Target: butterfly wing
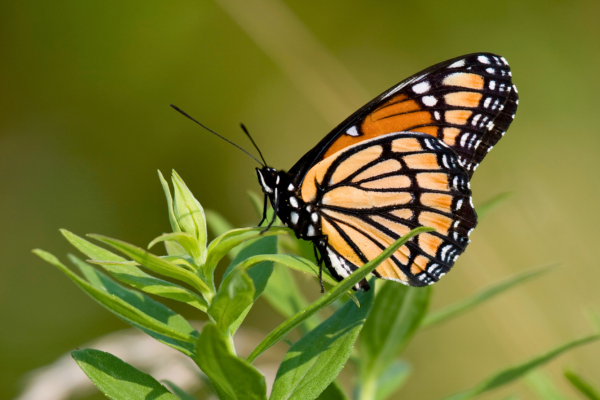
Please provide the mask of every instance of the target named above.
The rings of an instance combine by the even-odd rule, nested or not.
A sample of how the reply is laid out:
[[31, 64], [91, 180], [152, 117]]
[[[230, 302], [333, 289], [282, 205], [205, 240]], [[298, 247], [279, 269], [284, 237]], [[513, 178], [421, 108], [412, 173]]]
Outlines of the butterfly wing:
[[381, 278], [394, 280], [414, 286], [421, 286], [433, 283], [449, 270], [469, 242], [468, 235], [476, 224], [477, 216], [472, 205], [468, 174], [458, 161], [457, 154], [441, 141], [427, 134], [414, 132], [401, 132], [381, 136], [349, 146], [318, 163], [309, 170], [301, 187], [301, 195], [304, 202], [316, 205], [320, 217], [322, 233], [328, 237], [326, 248], [320, 249], [327, 265], [334, 275], [342, 279], [378, 255], [398, 238], [419, 226], [436, 227], [435, 232], [421, 234], [412, 239], [378, 267], [374, 273]]
[[364, 106], [341, 123], [299, 161], [289, 172], [297, 178], [295, 183], [299, 185], [307, 172], [312, 166], [346, 147], [389, 133], [403, 131], [415, 131], [429, 134], [443, 141], [458, 154], [460, 163], [471, 176], [484, 157], [506, 132], [516, 113], [518, 98], [516, 89], [512, 83], [510, 67], [503, 57], [488, 53], [476, 53], [455, 58], [438, 64], [418, 73], [389, 89]]

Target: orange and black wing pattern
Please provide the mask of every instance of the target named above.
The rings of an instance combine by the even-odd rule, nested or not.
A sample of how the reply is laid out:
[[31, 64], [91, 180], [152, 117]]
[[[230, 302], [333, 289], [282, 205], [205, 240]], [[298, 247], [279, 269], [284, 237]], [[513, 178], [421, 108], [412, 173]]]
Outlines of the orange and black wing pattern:
[[476, 53], [455, 58], [433, 66], [414, 75], [386, 91], [353, 114], [332, 131], [291, 169], [290, 173], [301, 179], [312, 166], [346, 147], [393, 132], [410, 131], [426, 133], [441, 140], [457, 153], [459, 162], [471, 176], [481, 161], [504, 134], [513, 120], [518, 104], [518, 95], [508, 63], [503, 57], [489, 53]]
[[301, 197], [304, 202], [315, 206], [319, 216], [322, 234], [327, 236], [325, 260], [330, 270], [341, 279], [377, 256], [397, 239], [418, 226], [434, 227], [437, 231], [422, 234], [412, 239], [375, 270], [376, 276], [414, 286], [422, 286], [434, 283], [450, 269], [469, 242], [468, 236], [476, 224], [477, 217], [472, 204], [468, 173], [460, 164], [456, 153], [440, 140], [424, 133], [412, 132], [401, 132], [373, 138], [349, 146], [324, 159], [309, 170], [301, 187]]

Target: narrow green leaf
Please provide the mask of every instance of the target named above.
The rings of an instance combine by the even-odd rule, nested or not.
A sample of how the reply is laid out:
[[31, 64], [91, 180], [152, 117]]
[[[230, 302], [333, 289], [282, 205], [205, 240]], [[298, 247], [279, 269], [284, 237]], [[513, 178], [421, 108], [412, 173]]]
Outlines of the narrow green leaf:
[[[265, 289], [273, 271], [274, 262], [266, 261], [256, 265], [247, 271], [248, 275], [252, 281], [254, 286], [254, 295], [252, 301], [231, 326], [231, 334], [233, 335], [237, 330], [250, 310], [253, 304]], [[232, 261], [225, 272], [224, 277], [227, 278], [232, 270], [242, 262], [251, 257], [258, 255], [273, 254], [277, 254], [277, 247], [278, 237], [274, 236], [263, 237], [256, 240], [244, 247]]]
[[162, 275], [177, 279], [190, 285], [204, 295], [210, 301], [211, 293], [206, 284], [197, 276], [191, 272], [175, 264], [169, 262], [138, 247], [119, 240], [100, 235], [90, 234], [89, 236], [110, 246], [118, 250], [152, 271]]
[[212, 273], [221, 259], [233, 249], [245, 242], [253, 239], [266, 237], [290, 232], [288, 228], [273, 227], [262, 234], [264, 228], [248, 228], [236, 229], [229, 231], [214, 239], [210, 244], [208, 248], [205, 266], [205, 276], [212, 276]]
[[573, 370], [569, 369], [564, 370], [564, 374], [567, 379], [577, 390], [587, 398], [591, 400], [600, 400], [600, 390], [585, 379], [579, 374]]
[[185, 303], [206, 313], [207, 307], [207, 303], [202, 297], [192, 291], [181, 286], [155, 277], [144, 272], [140, 269], [134, 266], [126, 264], [106, 262], [99, 262], [89, 261], [100, 266], [111, 274], [114, 278], [139, 290], [162, 297]]
[[361, 292], [358, 296], [361, 305], [360, 309], [353, 302], [348, 302], [324, 322], [303, 337], [290, 348], [279, 368], [270, 398], [272, 400], [316, 398], [320, 394], [333, 382], [351, 355], [353, 346], [373, 305], [374, 291]]
[[198, 340], [197, 344], [195, 361], [200, 368], [209, 378], [220, 400], [266, 400], [266, 385], [264, 377], [252, 365], [232, 354], [229, 350], [227, 340], [220, 332], [216, 325], [209, 323], [204, 328]]
[[470, 399], [482, 393], [507, 384], [523, 376], [532, 370], [548, 362], [566, 351], [574, 348], [600, 339], [600, 334], [595, 334], [565, 343], [543, 354], [539, 355], [519, 364], [509, 367], [498, 372], [489, 377], [470, 389], [446, 398], [448, 400], [459, 400]]
[[429, 286], [420, 288], [401, 285], [390, 281], [382, 283], [382, 288], [378, 291], [373, 309], [359, 339], [361, 352], [360, 375], [360, 399], [366, 399], [373, 398], [377, 388], [377, 382], [382, 373], [389, 368], [401, 352], [405, 348], [416, 332], [427, 311], [431, 290]]
[[340, 384], [335, 380], [317, 397], [317, 400], [349, 400], [342, 388]]
[[[120, 294], [128, 300], [127, 301], [113, 293], [109, 293], [106, 289], [100, 289], [87, 282], [74, 273], [64, 265], [53, 255], [40, 249], [32, 251], [41, 258], [51, 264], [57, 267], [64, 273], [78, 286], [99, 303], [122, 318], [149, 330], [171, 338], [187, 342], [194, 342], [195, 338], [190, 333], [186, 333], [169, 325], [171, 322], [171, 315], [162, 315], [160, 320], [151, 316], [132, 305], [128, 301], [134, 301], [130, 298], [126, 297], [125, 293]], [[137, 293], [138, 299], [142, 302], [146, 301], [147, 296]], [[147, 310], [155, 304], [148, 303]]]
[[206, 219], [203, 208], [193, 195], [185, 183], [175, 171], [172, 171], [172, 180], [174, 188], [174, 202], [173, 209], [179, 225], [183, 231], [188, 233], [195, 237], [202, 252], [206, 248], [207, 238]]
[[378, 377], [375, 398], [375, 400], [384, 400], [388, 398], [393, 394], [399, 390], [406, 381], [410, 374], [411, 368], [407, 362], [399, 360], [396, 360]]
[[[69, 242], [88, 257], [94, 259], [92, 262], [101, 266], [119, 280], [145, 292], [172, 299], [184, 302], [203, 311], [206, 311], [206, 301], [195, 293], [180, 286], [167, 281], [156, 278], [144, 272], [136, 266], [136, 262], [127, 260], [80, 237], [64, 229], [61, 232]], [[178, 258], [178, 262], [184, 262], [189, 265], [185, 260]]]
[[166, 336], [153, 331], [122, 316], [115, 313], [115, 315], [124, 321], [143, 331], [157, 340], [189, 356], [194, 353], [195, 345], [195, 341], [198, 336], [198, 332], [192, 327], [186, 319], [161, 303], [141, 293], [124, 287], [114, 282], [106, 275], [80, 260], [76, 256], [69, 255], [70, 260], [76, 265], [84, 276], [92, 286], [105, 291], [117, 297], [151, 317], [166, 324], [166, 325], [187, 335], [192, 335], [193, 341], [184, 341]]
[[111, 354], [97, 350], [91, 349], [73, 351], [71, 354], [79, 366], [101, 392], [111, 399], [118, 400], [178, 400], [174, 395], [150, 375], [139, 370]]
[[[299, 256], [281, 254], [262, 255], [251, 257], [239, 264], [236, 268], [240, 268], [247, 269], [263, 261], [270, 261], [281, 264], [296, 270], [313, 276], [318, 278], [319, 274], [319, 267], [310, 261]], [[337, 281], [332, 276], [326, 268], [324, 268], [322, 276], [324, 282], [333, 286], [337, 285]], [[357, 305], [359, 305], [355, 294], [352, 289], [348, 289], [347, 294]]]
[[[289, 269], [282, 265], [276, 264], [262, 297], [278, 312], [287, 319], [308, 306], [308, 302], [298, 287]], [[303, 334], [305, 334], [313, 329], [323, 321], [315, 314], [303, 322], [300, 326]]]
[[241, 271], [239, 272], [236, 272], [227, 276], [223, 282], [212, 302], [208, 311], [209, 315], [212, 317], [220, 331], [224, 334], [228, 333], [231, 326], [254, 301], [254, 292], [255, 290], [253, 282], [246, 272]]
[[104, 261], [123, 262], [129, 262], [126, 259], [90, 242], [71, 232], [65, 229], [61, 229], [60, 231], [65, 238], [75, 247], [80, 251], [91, 259]]
[[171, 391], [173, 393], [174, 393], [179, 400], [197, 400], [195, 397], [189, 394], [182, 389], [174, 383], [168, 380], [163, 381]]
[[186, 250], [178, 243], [174, 241], [165, 241], [164, 244], [168, 255], [173, 256], [178, 256], [180, 257], [189, 256]]
[[516, 192], [504, 192], [497, 195], [477, 206], [476, 210], [479, 222], [488, 215], [492, 211], [512, 197]]
[[539, 370], [535, 370], [524, 376], [524, 381], [531, 391], [541, 400], [569, 400], [569, 398], [561, 394], [550, 378]]
[[203, 260], [202, 259], [202, 253], [198, 242], [196, 238], [188, 233], [184, 232], [175, 232], [171, 233], [167, 233], [159, 236], [152, 240], [147, 247], [149, 249], [153, 247], [156, 243], [174, 241], [178, 243], [185, 251], [188, 254], [193, 258], [196, 264], [200, 264]]
[[436, 311], [429, 313], [425, 318], [422, 324], [421, 328], [429, 327], [446, 321], [454, 317], [462, 314], [485, 302], [509, 289], [538, 277], [555, 268], [559, 264], [553, 264], [539, 268], [530, 269], [501, 281], [493, 284], [469, 297]]
[[180, 232], [181, 230], [178, 223], [174, 212], [173, 205], [173, 201], [168, 183], [164, 178], [160, 170], [158, 170], [159, 180], [160, 178], [161, 183], [167, 202], [169, 219], [173, 232]]
[[269, 334], [255, 349], [247, 359], [251, 362], [259, 355], [283, 338], [291, 331], [307, 319], [342, 296], [346, 292], [375, 269], [380, 264], [394, 253], [401, 246], [413, 237], [421, 233], [435, 230], [427, 227], [420, 227], [415, 229], [396, 241], [378, 256], [343, 280], [311, 305], [283, 323]]

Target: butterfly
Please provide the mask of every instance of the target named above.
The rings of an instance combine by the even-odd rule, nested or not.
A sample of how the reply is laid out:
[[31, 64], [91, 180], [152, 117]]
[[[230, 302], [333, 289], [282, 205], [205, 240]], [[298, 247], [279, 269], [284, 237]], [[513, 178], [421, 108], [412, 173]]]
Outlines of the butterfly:
[[[265, 166], [255, 169], [265, 197], [265, 219], [267, 197], [280, 220], [294, 231], [297, 237], [313, 243], [318, 263], [323, 263], [337, 280], [343, 279], [378, 255], [398, 238], [419, 226], [434, 227], [436, 231], [421, 234], [413, 238], [374, 270], [374, 276], [412, 286], [425, 286], [436, 282], [451, 269], [458, 256], [464, 252], [477, 221], [470, 190], [470, 179], [481, 161], [505, 133], [514, 118], [518, 103], [518, 95], [508, 63], [503, 57], [488, 53], [474, 53], [448, 60], [425, 69], [387, 90], [351, 115], [328, 134], [287, 172]], [[363, 279], [354, 289], [369, 290], [369, 284]]]

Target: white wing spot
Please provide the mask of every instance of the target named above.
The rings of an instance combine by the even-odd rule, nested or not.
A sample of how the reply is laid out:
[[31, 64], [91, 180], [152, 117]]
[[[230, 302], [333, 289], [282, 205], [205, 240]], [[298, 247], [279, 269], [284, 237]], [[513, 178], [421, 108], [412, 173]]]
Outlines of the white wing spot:
[[423, 103], [427, 106], [432, 107], [436, 105], [438, 100], [433, 96], [426, 96], [422, 98]]
[[465, 60], [459, 60], [448, 66], [448, 68], [456, 68], [463, 67], [465, 64]]
[[440, 113], [437, 111], [435, 111], [434, 114], [435, 119], [439, 121], [440, 119]]
[[424, 81], [413, 86], [412, 89], [415, 93], [420, 94], [427, 92], [431, 87], [429, 83], [430, 82]]
[[352, 127], [346, 130], [346, 134], [352, 136], [359, 136], [359, 134], [357, 130], [356, 126], [352, 126]]
[[457, 211], [461, 209], [463, 202], [462, 198], [461, 200], [460, 198], [457, 203], [456, 209], [455, 210]]
[[480, 63], [486, 64], [490, 64], [490, 63], [489, 59], [485, 56], [481, 55], [482, 56], [478, 56], [478, 58], [477, 58]]
[[495, 80], [494, 82], [493, 80], [489, 82], [489, 87], [491, 90], [495, 90], [496, 82], [495, 84]]
[[316, 233], [315, 228], [311, 225], [309, 225], [307, 232], [307, 236], [310, 237], [312, 237], [316, 235]]
[[465, 147], [467, 139], [468, 139], [469, 135], [469, 133], [464, 133], [466, 134], [462, 135], [460, 142], [461, 147]]
[[488, 97], [484, 102], [484, 108], [488, 108], [491, 102], [492, 98], [490, 97]]
[[299, 219], [299, 214], [296, 212], [292, 212], [290, 215], [290, 217], [292, 224], [296, 225]]
[[294, 197], [290, 197], [289, 201], [291, 206], [294, 208], [298, 208], [299, 206], [297, 199]]
[[518, 92], [518, 91], [515, 85], [513, 85], [513, 89], [514, 89], [517, 94]]
[[477, 123], [481, 117], [481, 114], [477, 114], [473, 119], [472, 121], [472, 125], [475, 126], [477, 125]]
[[486, 71], [487, 72], [490, 74], [495, 74], [495, 69], [493, 68], [487, 68]]
[[311, 216], [312, 221], [315, 223], [317, 223], [319, 217], [317, 213], [312, 213]]
[[487, 125], [487, 129], [491, 131], [494, 127], [495, 126], [493, 122], [491, 120]]

